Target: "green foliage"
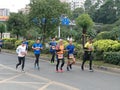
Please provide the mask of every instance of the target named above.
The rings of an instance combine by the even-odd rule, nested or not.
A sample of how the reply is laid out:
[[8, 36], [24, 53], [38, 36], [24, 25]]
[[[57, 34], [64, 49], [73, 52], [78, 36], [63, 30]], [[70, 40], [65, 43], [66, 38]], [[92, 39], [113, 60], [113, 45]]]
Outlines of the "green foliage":
[[104, 54], [103, 58], [106, 63], [112, 63], [110, 64], [120, 65], [120, 52], [104, 52]]
[[[67, 15], [69, 12], [70, 11], [69, 8], [68, 4], [64, 3], [62, 3], [58, 0], [31, 0], [30, 7], [31, 7], [29, 17], [30, 17], [30, 21], [32, 24], [33, 25], [38, 27], [41, 28], [40, 31], [41, 29], [43, 40], [44, 43], [47, 36], [48, 38], [50, 35], [54, 35], [55, 37], [54, 33], [56, 28], [60, 23], [60, 20], [59, 19], [62, 14], [63, 14]], [[35, 22], [33, 22], [33, 19], [35, 19]]]
[[0, 29], [1, 37], [0, 38], [2, 38], [2, 33], [5, 32], [5, 24], [0, 22]]
[[112, 39], [112, 36], [110, 35], [111, 33], [106, 31], [104, 32], [100, 32], [96, 37], [97, 40], [104, 39]]
[[84, 51], [83, 50], [82, 45], [75, 42], [72, 44], [75, 46], [75, 50], [77, 53], [76, 58], [83, 59], [83, 55]]
[[[120, 43], [117, 42], [119, 41], [107, 40], [99, 40], [93, 43], [95, 50], [100, 51], [106, 52], [113, 51], [119, 51], [120, 49], [119, 47]], [[116, 49], [116, 47], [117, 47], [117, 48]]]
[[15, 47], [14, 42], [15, 44], [16, 40], [15, 38], [9, 38], [11, 39], [5, 38], [2, 40], [4, 41], [3, 44], [3, 48], [8, 49], [14, 49]]
[[28, 50], [31, 51], [32, 51], [32, 45], [36, 42], [33, 40], [28, 40]]
[[79, 17], [77, 16], [79, 16], [85, 12], [83, 8], [77, 8], [72, 12], [71, 19], [74, 20], [77, 18]]
[[11, 13], [8, 21], [7, 22], [8, 31], [10, 31], [17, 36], [17, 40], [18, 39], [20, 35], [24, 35], [26, 31], [27, 30], [25, 30], [27, 26], [26, 27], [27, 23], [26, 20], [27, 22], [26, 17], [26, 16], [21, 13]]
[[102, 39], [106, 39], [119, 40], [120, 36], [120, 27], [115, 27], [117, 28], [114, 28], [110, 31], [109, 32], [107, 31], [99, 33], [96, 38], [98, 40]]
[[107, 0], [106, 3], [101, 6], [94, 14], [94, 16], [93, 20], [98, 23], [111, 24], [118, 20], [120, 16], [120, 4], [119, 6], [120, 1], [118, 0]]
[[21, 45], [22, 40], [17, 40], [15, 43], [15, 48], [16, 50], [17, 46]]
[[106, 52], [116, 52], [120, 51], [120, 43], [117, 41], [109, 40], [105, 39], [107, 40], [100, 40], [96, 41], [93, 43], [94, 47], [94, 56], [96, 60], [103, 60], [103, 53]]
[[87, 29], [90, 27], [92, 27], [94, 23], [93, 22], [89, 15], [87, 14], [83, 14], [79, 16], [76, 20], [76, 24], [81, 27]]

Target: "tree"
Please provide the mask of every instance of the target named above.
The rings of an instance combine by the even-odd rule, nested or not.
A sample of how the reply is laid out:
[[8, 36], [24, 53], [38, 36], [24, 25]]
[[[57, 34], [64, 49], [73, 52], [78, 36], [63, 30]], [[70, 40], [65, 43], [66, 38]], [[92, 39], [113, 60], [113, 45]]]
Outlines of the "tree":
[[74, 20], [80, 15], [84, 13], [84, 9], [82, 8], [76, 8], [72, 13], [72, 17], [70, 17]]
[[17, 36], [17, 40], [21, 34], [23, 36], [24, 35], [26, 31], [25, 30], [26, 26], [26, 22], [25, 15], [24, 15], [21, 13], [11, 13], [8, 21], [7, 22], [8, 30], [10, 31]]
[[31, 7], [29, 15], [30, 19], [30, 23], [32, 20], [32, 24], [34, 21], [34, 25], [38, 26], [40, 29], [41, 31], [42, 29], [43, 38], [43, 42], [45, 42], [46, 37], [48, 37], [52, 34], [50, 33], [54, 33], [56, 27], [60, 24], [60, 20], [59, 20], [61, 15], [64, 14], [66, 15], [69, 11], [69, 8], [67, 4], [66, 3], [62, 3], [58, 0], [31, 0], [30, 7]]
[[5, 24], [4, 23], [0, 23], [0, 27], [1, 39], [2, 37], [2, 33], [5, 32]]
[[120, 17], [120, 4], [119, 6], [120, 0], [107, 0], [109, 1], [105, 1], [107, 2], [101, 6], [94, 14], [94, 16], [93, 20], [98, 23], [111, 24], [117, 21]]
[[85, 12], [89, 14], [90, 15], [93, 20], [94, 18], [94, 14], [101, 6], [102, 5], [108, 0], [86, 0], [84, 4], [85, 10]]
[[83, 48], [86, 41], [86, 35], [88, 28], [92, 27], [94, 23], [88, 14], [83, 14], [79, 16], [76, 20], [77, 27], [78, 26], [82, 28], [82, 40]]

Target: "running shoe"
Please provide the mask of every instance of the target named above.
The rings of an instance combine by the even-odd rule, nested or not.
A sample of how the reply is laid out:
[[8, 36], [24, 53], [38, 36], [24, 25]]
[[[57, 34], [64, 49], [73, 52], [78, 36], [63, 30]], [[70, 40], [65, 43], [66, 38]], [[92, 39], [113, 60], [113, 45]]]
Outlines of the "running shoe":
[[67, 71], [70, 71], [68, 65], [67, 67]]
[[69, 65], [70, 69], [72, 69], [72, 64]]

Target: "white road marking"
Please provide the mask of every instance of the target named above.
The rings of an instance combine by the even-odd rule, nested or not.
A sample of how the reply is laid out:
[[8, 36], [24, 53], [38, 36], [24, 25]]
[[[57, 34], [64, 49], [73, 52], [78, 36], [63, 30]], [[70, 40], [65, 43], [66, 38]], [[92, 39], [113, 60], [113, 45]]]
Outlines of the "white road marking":
[[48, 83], [46, 83], [34, 82], [23, 82], [13, 81], [9, 81], [4, 83], [8, 83], [21, 84], [35, 84], [44, 85]]
[[54, 83], [52, 81], [50, 82], [38, 89], [39, 90], [45, 90], [46, 88], [52, 84]]
[[21, 76], [23, 74], [19, 74], [17, 75], [16, 75], [12, 77], [5, 79], [1, 81], [0, 82], [1, 83], [3, 83], [16, 78]]
[[[61, 86], [69, 89], [70, 90], [80, 90], [80, 89], [70, 86], [66, 84], [63, 84], [59, 82], [53, 81], [44, 77], [43, 77], [36, 75], [26, 72], [25, 75], [26, 75], [36, 78], [41, 79], [48, 82], [48, 83], [41, 88], [37, 89], [40, 90], [45, 90], [48, 86], [52, 84]], [[13, 79], [21, 76], [22, 75], [24, 74], [22, 73], [20, 73], [20, 74], [7, 79], [1, 81], [0, 83], [5, 83], [5, 82]], [[1, 66], [7, 69], [14, 71], [16, 71], [16, 69], [6, 66], [2, 64], [0, 64], [0, 66]]]

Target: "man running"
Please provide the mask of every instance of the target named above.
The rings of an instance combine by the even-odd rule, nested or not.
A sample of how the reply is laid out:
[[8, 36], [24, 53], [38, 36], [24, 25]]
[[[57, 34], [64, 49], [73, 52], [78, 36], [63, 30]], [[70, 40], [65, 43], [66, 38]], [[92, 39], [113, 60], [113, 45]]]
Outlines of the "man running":
[[[72, 43], [72, 39], [71, 41], [70, 39], [69, 44], [66, 48], [66, 49], [68, 52], [68, 59], [67, 66], [67, 70], [68, 72], [71, 68], [72, 70], [72, 65], [75, 64], [76, 61], [74, 55], [74, 51], [75, 47]], [[72, 62], [69, 61], [72, 60]]]
[[81, 67], [82, 70], [84, 70], [84, 65], [87, 60], [89, 60], [89, 71], [92, 72], [93, 72], [92, 65], [92, 52], [93, 50], [92, 39], [89, 39], [87, 43], [85, 45], [84, 50], [85, 48], [84, 52], [83, 61]]
[[34, 64], [34, 68], [37, 68], [39, 70], [40, 69], [39, 64], [39, 59], [41, 51], [43, 48], [42, 43], [41, 45], [39, 38], [38, 40], [37, 38], [36, 43], [33, 44], [32, 48], [34, 51], [34, 52], [36, 59]]
[[[64, 47], [62, 39], [61, 40], [60, 38], [59, 43], [56, 47], [57, 57], [57, 63], [56, 68], [56, 72], [63, 72], [63, 67], [65, 62], [64, 59]], [[60, 70], [58, 69], [59, 67], [60, 61], [62, 61], [60, 68]]]
[[56, 44], [55, 38], [52, 38], [52, 40], [49, 45], [50, 45], [50, 51], [52, 55], [51, 62], [50, 60], [51, 64], [54, 64], [56, 52], [56, 48], [57, 42]]
[[16, 68], [17, 70], [18, 66], [22, 64], [22, 69], [21, 67], [22, 71], [24, 71], [25, 59], [25, 57], [27, 53], [26, 49], [26, 45], [23, 41], [22, 44], [17, 47], [16, 51], [18, 55], [18, 63], [16, 64]]

